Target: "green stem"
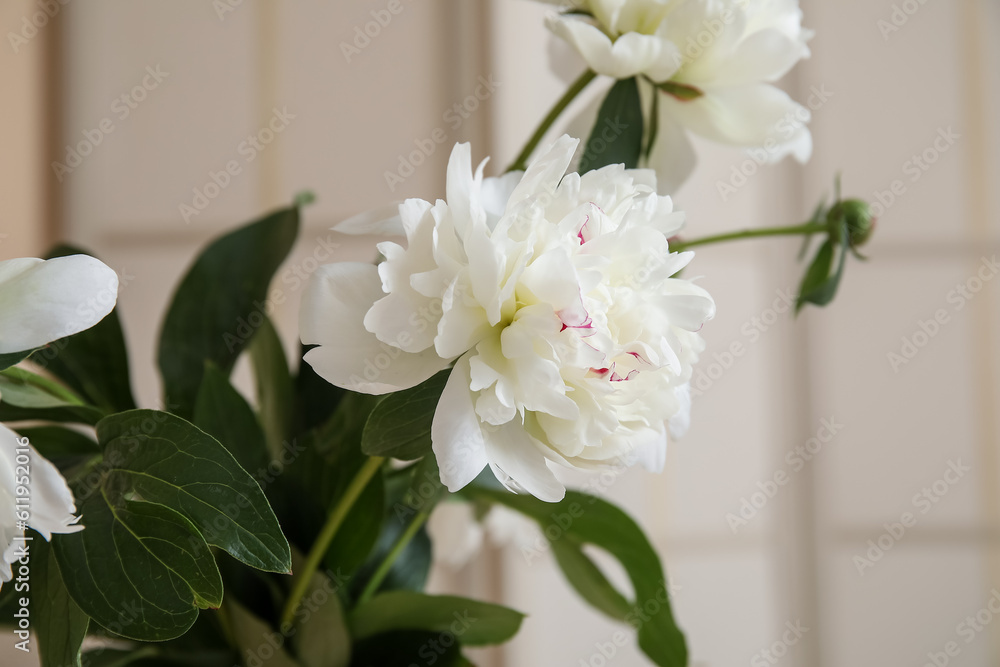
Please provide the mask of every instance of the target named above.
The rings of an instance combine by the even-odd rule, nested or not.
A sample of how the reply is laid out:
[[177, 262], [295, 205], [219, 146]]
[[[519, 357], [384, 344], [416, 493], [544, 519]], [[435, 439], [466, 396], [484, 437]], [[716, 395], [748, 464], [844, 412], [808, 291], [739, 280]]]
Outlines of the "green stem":
[[526, 169], [529, 158], [548, 130], [568, 106], [597, 75], [594, 71], [589, 69], [578, 78], [558, 101], [541, 123], [515, 160], [506, 170], [508, 172]]
[[427, 520], [434, 504], [428, 502], [428, 507], [424, 507], [413, 519], [412, 521], [397, 539], [390, 550], [364, 588], [358, 599], [358, 605], [370, 599], [381, 585], [397, 559]]
[[338, 530], [349, 512], [373, 476], [380, 470], [385, 457], [371, 457], [362, 467], [355, 476], [327, 520], [321, 532], [310, 550], [305, 564], [297, 576], [292, 590], [283, 611], [279, 628], [283, 629], [292, 622], [295, 612], [308, 589], [312, 579]]
[[728, 241], [762, 237], [779, 236], [804, 235], [826, 232], [830, 229], [827, 224], [810, 222], [798, 225], [782, 227], [775, 227], [745, 230], [715, 235], [687, 241], [678, 241], [671, 244], [671, 251], [682, 251], [693, 247]]
[[15, 380], [31, 386], [34, 386], [45, 391], [69, 404], [81, 406], [86, 406], [87, 404], [81, 397], [66, 387], [59, 383], [37, 374], [15, 367], [6, 369], [3, 373]]

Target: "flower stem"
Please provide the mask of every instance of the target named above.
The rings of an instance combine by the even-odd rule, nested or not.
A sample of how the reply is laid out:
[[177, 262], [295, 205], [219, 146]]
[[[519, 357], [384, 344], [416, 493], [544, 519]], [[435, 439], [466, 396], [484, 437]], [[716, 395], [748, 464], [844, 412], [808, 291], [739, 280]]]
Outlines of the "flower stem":
[[688, 241], [678, 241], [671, 244], [670, 251], [682, 251], [693, 247], [734, 240], [763, 237], [778, 236], [807, 235], [829, 231], [829, 226], [825, 223], [808, 222], [804, 224], [789, 226], [743, 230], [705, 237]]
[[428, 502], [428, 506], [423, 508], [400, 535], [364, 588], [358, 599], [359, 604], [369, 600], [379, 588], [395, 562], [427, 520], [434, 505]]
[[513, 163], [507, 168], [506, 172], [526, 169], [530, 156], [552, 125], [569, 105], [597, 75], [593, 70], [588, 69], [576, 80], [545, 117]]
[[326, 553], [337, 532], [350, 510], [374, 475], [380, 470], [385, 457], [370, 457], [355, 476], [327, 520], [315, 542], [310, 550], [305, 564], [295, 580], [294, 586], [283, 611], [279, 629], [283, 629], [292, 622], [296, 610], [309, 587], [313, 576]]

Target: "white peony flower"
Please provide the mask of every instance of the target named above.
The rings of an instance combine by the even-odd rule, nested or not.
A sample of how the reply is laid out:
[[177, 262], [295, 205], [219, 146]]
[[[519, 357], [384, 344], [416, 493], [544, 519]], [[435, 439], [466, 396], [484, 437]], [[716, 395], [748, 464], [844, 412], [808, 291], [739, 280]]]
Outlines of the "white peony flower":
[[33, 349], [67, 336], [73, 335], [94, 326], [113, 310], [117, 299], [118, 279], [114, 271], [95, 258], [83, 255], [75, 255], [47, 260], [32, 258], [17, 258], [0, 262], [0, 354], [14, 353]]
[[56, 467], [37, 452], [28, 442], [0, 423], [0, 543], [3, 547], [3, 557], [0, 563], [0, 581], [5, 582], [12, 580], [12, 565], [23, 556], [25, 523], [49, 541], [53, 533], [71, 533], [83, 530], [84, 526], [76, 524], [74, 498], [64, 479]]
[[681, 228], [684, 216], [673, 212], [670, 198], [657, 196], [654, 173], [611, 166], [582, 175], [565, 173], [579, 142], [565, 136], [540, 153], [524, 174], [514, 172], [499, 179], [482, 179], [483, 163], [473, 174], [469, 145], [456, 145], [448, 166], [447, 201], [408, 200], [398, 208], [408, 247], [387, 241], [378, 245], [385, 260], [378, 267], [357, 263], [327, 264], [316, 273], [304, 295], [300, 333], [304, 343], [320, 345], [304, 357], [319, 374], [335, 385], [375, 395], [408, 388], [453, 365], [435, 414], [431, 438], [444, 483], [452, 492], [466, 486], [487, 464], [506, 487], [557, 502], [566, 492], [548, 465], [598, 470], [638, 462], [655, 471], [664, 465], [668, 420], [686, 421], [687, 385], [703, 344], [696, 332], [714, 313], [714, 301], [700, 286], [673, 276], [690, 262], [694, 253], [670, 253], [667, 239]]
[[[94, 326], [113, 310], [117, 299], [118, 279], [114, 271], [96, 259], [82, 255], [50, 259], [20, 258], [0, 262], [0, 354], [28, 351]], [[72, 533], [83, 529], [76, 521], [73, 495], [57, 468], [7, 427], [0, 425], [0, 547], [4, 552], [0, 564], [0, 581], [8, 581], [12, 578], [11, 565], [21, 557], [19, 549], [25, 544], [18, 539], [23, 536], [27, 525], [49, 540], [53, 533]]]
[[[811, 113], [772, 84], [810, 53], [807, 44], [813, 33], [801, 27], [802, 13], [797, 0], [576, 0], [567, 5], [580, 11], [551, 16], [547, 22], [553, 33], [571, 44], [594, 72], [620, 79], [639, 75], [662, 87], [642, 86], [658, 96], [658, 134], [647, 162], [658, 173], [661, 188], [673, 192], [690, 174], [696, 162], [687, 132], [726, 144], [763, 150], [765, 161], [775, 162], [791, 154], [802, 163], [809, 159], [812, 149], [811, 135], [806, 126]], [[585, 115], [591, 127], [599, 98]], [[567, 2], [540, 0], [565, 7]]]

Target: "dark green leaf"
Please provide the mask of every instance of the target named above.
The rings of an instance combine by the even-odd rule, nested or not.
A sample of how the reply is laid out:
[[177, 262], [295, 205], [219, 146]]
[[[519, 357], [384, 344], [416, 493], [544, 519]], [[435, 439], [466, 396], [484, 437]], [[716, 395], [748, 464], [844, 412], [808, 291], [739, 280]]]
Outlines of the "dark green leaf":
[[52, 460], [68, 457], [89, 456], [100, 454], [101, 450], [97, 442], [87, 435], [67, 428], [52, 426], [29, 428], [18, 428], [17, 430], [20, 435], [27, 438], [39, 453], [47, 459]]
[[5, 370], [10, 367], [15, 365], [28, 358], [36, 350], [29, 350], [25, 351], [17, 352], [14, 353], [0, 354], [0, 371]]
[[565, 535], [561, 538], [551, 543], [552, 549], [561, 570], [576, 591], [592, 606], [615, 620], [624, 621], [632, 611], [632, 605], [609, 581], [599, 568], [583, 550], [581, 545], [569, 536]]
[[[806, 273], [801, 284], [799, 297], [796, 306], [797, 313], [807, 302], [823, 307], [830, 303], [835, 296], [845, 268], [847, 252], [845, 248], [835, 243], [834, 239], [827, 239], [821, 247]], [[836, 271], [831, 274], [835, 251], [840, 253]]]
[[[350, 663], [352, 641], [348, 631], [337, 588], [344, 582], [333, 581], [321, 573], [314, 573], [312, 583], [295, 615], [295, 631], [293, 637], [296, 657], [303, 667], [347, 667]], [[301, 559], [295, 559], [296, 570], [300, 569]]]
[[294, 384], [280, 339], [270, 320], [265, 317], [250, 343], [249, 350], [256, 381], [257, 394], [261, 420], [271, 452], [278, 453], [292, 437]]
[[80, 651], [82, 643], [87, 634], [90, 619], [74, 602], [67, 591], [50, 545], [42, 539], [32, 541], [30, 559], [33, 591], [31, 609], [34, 621], [33, 629], [38, 642], [41, 667], [80, 667]]
[[316, 346], [303, 346], [300, 349], [298, 374], [296, 378], [296, 407], [298, 412], [296, 432], [300, 434], [320, 426], [331, 417], [347, 391], [329, 383], [318, 375], [313, 369], [311, 365], [302, 360], [306, 352]]
[[418, 630], [453, 634], [461, 644], [471, 646], [499, 644], [507, 641], [517, 633], [524, 617], [521, 613], [502, 606], [465, 598], [450, 596], [434, 596], [412, 591], [392, 591], [377, 596], [355, 608], [348, 620], [352, 634], [357, 641], [395, 630]]
[[188, 422], [171, 414], [150, 410], [135, 410], [106, 417], [97, 426], [98, 440], [105, 448], [108, 483], [130, 488], [144, 500], [163, 504], [180, 512], [196, 525], [209, 544], [220, 547], [242, 562], [261, 570], [286, 573], [291, 569], [289, 546], [265, 497], [257, 483], [218, 441]]
[[299, 213], [297, 207], [282, 210], [216, 240], [200, 256], [182, 281], [175, 294], [161, 333], [158, 358], [166, 392], [166, 401], [171, 410], [182, 416], [191, 416], [206, 360], [212, 361], [227, 375], [269, 310], [268, 287], [274, 273], [286, 257], [298, 233]]
[[378, 403], [372, 411], [365, 426], [362, 439], [362, 449], [366, 455], [397, 458], [403, 460], [417, 460], [431, 453], [431, 428], [436, 407], [451, 371], [445, 369], [424, 382], [410, 389], [390, 394]]
[[[686, 667], [688, 655], [684, 636], [675, 624], [670, 605], [668, 585], [658, 556], [641, 530], [631, 518], [620, 509], [596, 497], [570, 490], [560, 503], [545, 503], [533, 497], [471, 485], [462, 492], [477, 500], [501, 503], [536, 520], [549, 542], [569, 539], [574, 547], [591, 544], [602, 549], [619, 561], [631, 580], [636, 596], [630, 611], [622, 620], [638, 629], [638, 645], [656, 664], [665, 667]], [[570, 546], [559, 546], [556, 552], [557, 558], [561, 553], [560, 565], [567, 564], [571, 568], [566, 577], [589, 603], [598, 603], [599, 610], [617, 617], [621, 611], [619, 600], [602, 589], [609, 585], [605, 577], [583, 584], [584, 578], [594, 573], [574, 554], [567, 559]]]
[[355, 643], [351, 667], [409, 667], [413, 665], [426, 665], [436, 667], [462, 667], [467, 664], [460, 652], [460, 646], [451, 635], [432, 632], [403, 631], [383, 634]]
[[265, 467], [269, 461], [267, 446], [264, 435], [255, 413], [243, 397], [230, 383], [228, 377], [210, 362], [205, 370], [195, 406], [193, 423], [199, 428], [217, 439], [234, 457], [243, 469], [253, 473]]
[[616, 81], [599, 109], [596, 123], [587, 142], [579, 168], [581, 174], [609, 165], [623, 164], [628, 168], [637, 168], [642, 149], [642, 144], [644, 132], [642, 108], [637, 79], [633, 78]]
[[103, 417], [103, 412], [92, 406], [87, 405], [70, 391], [52, 381], [17, 367], [0, 372], [0, 421], [10, 422], [15, 421], [34, 420], [83, 423], [93, 425]]
[[80, 510], [85, 531], [53, 537], [53, 547], [70, 594], [85, 613], [110, 631], [127, 638], [145, 641], [162, 641], [179, 637], [197, 620], [199, 608], [218, 607], [222, 599], [222, 581], [211, 550], [192, 523], [179, 513], [163, 505], [127, 500], [123, 488], [100, 488], [83, 501]]

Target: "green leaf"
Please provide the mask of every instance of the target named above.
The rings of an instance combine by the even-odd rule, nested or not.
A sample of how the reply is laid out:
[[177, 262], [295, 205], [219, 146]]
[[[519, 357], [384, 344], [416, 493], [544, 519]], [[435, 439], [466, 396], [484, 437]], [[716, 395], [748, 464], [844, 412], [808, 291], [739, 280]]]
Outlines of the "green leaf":
[[292, 437], [291, 429], [294, 412], [293, 400], [294, 394], [294, 384], [288, 366], [287, 360], [278, 334], [270, 320], [265, 317], [251, 341], [249, 351], [256, 381], [257, 394], [262, 425], [272, 452], [279, 452]]
[[66, 471], [100, 457], [101, 449], [95, 440], [83, 433], [66, 428], [54, 426], [44, 426], [31, 428], [18, 427], [17, 432], [23, 437], [28, 438], [30, 442], [41, 455], [55, 464], [66, 476]]
[[562, 538], [551, 543], [554, 555], [561, 570], [575, 590], [592, 606], [615, 620], [624, 621], [632, 611], [632, 605], [611, 583], [600, 569], [584, 551], [581, 544], [568, 535], [564, 535]]
[[316, 346], [308, 346], [300, 345], [299, 366], [296, 382], [297, 433], [301, 434], [320, 426], [331, 417], [342, 399], [348, 391], [331, 384], [322, 378], [313, 370], [312, 366], [303, 360], [306, 352]]
[[502, 606], [470, 599], [452, 596], [434, 596], [412, 591], [394, 591], [381, 594], [358, 606], [349, 616], [348, 622], [355, 640], [361, 640], [394, 630], [417, 630], [453, 634], [461, 644], [469, 646], [490, 645], [506, 642], [516, 634], [524, 617], [521, 613]]
[[213, 361], [224, 374], [230, 373], [237, 358], [247, 345], [268, 311], [268, 287], [273, 275], [292, 247], [299, 229], [299, 211], [295, 207], [281, 210], [216, 240], [201, 254], [178, 287], [166, 317], [160, 339], [158, 358], [166, 392], [166, 404], [179, 416], [191, 416], [206, 361]]
[[400, 667], [418, 665], [426, 665], [436, 667], [464, 667], [468, 664], [460, 654], [460, 645], [456, 642], [446, 646], [441, 633], [416, 631], [400, 631], [380, 635], [357, 642], [354, 647], [351, 667]]
[[219, 442], [189, 422], [168, 413], [150, 410], [135, 410], [106, 417], [97, 426], [98, 440], [104, 446], [108, 475], [107, 483], [130, 488], [144, 500], [163, 504], [180, 512], [197, 526], [209, 544], [220, 547], [241, 562], [261, 570], [283, 573], [290, 572], [290, 549], [267, 500], [257, 483]]
[[71, 534], [54, 536], [53, 547], [68, 590], [75, 601], [87, 615], [112, 632], [127, 638], [144, 641], [162, 641], [179, 637], [198, 619], [198, 608], [218, 607], [222, 600], [222, 581], [211, 550], [192, 523], [179, 513], [162, 505], [125, 499], [125, 488], [103, 488], [83, 500], [80, 510], [85, 530]]
[[81, 667], [80, 650], [88, 629], [90, 619], [70, 597], [63, 580], [50, 545], [42, 539], [32, 541], [30, 559], [33, 590], [31, 609], [34, 621], [33, 629], [38, 641], [41, 667]]
[[300, 663], [294, 660], [284, 649], [284, 644], [287, 638], [236, 602], [231, 600], [227, 600], [224, 611], [229, 620], [233, 636], [245, 665], [252, 665], [256, 667], [301, 667]]
[[243, 397], [230, 383], [228, 377], [209, 361], [205, 371], [196, 401], [193, 422], [197, 427], [216, 438], [233, 456], [243, 469], [253, 473], [267, 466], [269, 459], [264, 434], [253, 410]]
[[365, 426], [362, 438], [362, 451], [369, 456], [391, 457], [403, 460], [417, 460], [431, 453], [431, 428], [436, 407], [451, 371], [445, 369], [424, 382], [410, 389], [390, 394], [378, 403], [372, 411]]
[[31, 356], [36, 350], [28, 350], [26, 351], [16, 352], [14, 353], [0, 354], [0, 371], [5, 370], [17, 364]]
[[[833, 238], [828, 238], [820, 248], [804, 276], [796, 306], [796, 313], [808, 302], [818, 306], [824, 306], [829, 304], [835, 296], [845, 268], [847, 252], [846, 248], [838, 245]], [[836, 271], [831, 274], [834, 256], [839, 249], [839, 258]]]
[[95, 407], [87, 405], [70, 391], [54, 382], [20, 368], [12, 367], [0, 373], [0, 421], [10, 422], [14, 421], [35, 420], [83, 423], [93, 425], [103, 417], [103, 412]]
[[[318, 572], [313, 575], [312, 585], [304, 597], [305, 602], [297, 610], [295, 616], [295, 633], [293, 637], [296, 656], [303, 667], [346, 667], [350, 664], [352, 640], [349, 634], [337, 589], [343, 583], [332, 581], [323, 574]], [[296, 562], [296, 570], [302, 563]]]
[[579, 168], [581, 174], [609, 165], [624, 164], [626, 168], [637, 168], [641, 154], [644, 131], [642, 109], [637, 78], [618, 80], [608, 93], [599, 110], [596, 123], [587, 142]]
[[559, 503], [547, 503], [526, 495], [518, 495], [470, 484], [462, 493], [477, 500], [503, 504], [536, 520], [551, 543], [568, 542], [554, 548], [559, 564], [570, 568], [566, 575], [568, 580], [586, 600], [614, 617], [619, 617], [623, 610], [617, 597], [605, 591], [609, 584], [604, 576], [593, 578], [594, 571], [570, 550], [591, 544], [602, 549], [618, 560], [630, 578], [636, 596], [623, 620], [637, 629], [639, 646], [656, 664], [665, 667], [686, 667], [688, 655], [684, 636], [675, 623], [670, 606], [668, 586], [659, 558], [638, 525], [620, 509], [594, 496], [572, 491]]
[[[32, 360], [59, 378], [91, 403], [109, 412], [129, 410], [136, 407], [131, 388], [128, 356], [122, 326], [116, 309], [93, 327], [75, 335], [55, 341]], [[52, 249], [46, 256], [51, 258], [82, 254], [93, 255], [86, 251], [72, 246], [62, 245]]]

